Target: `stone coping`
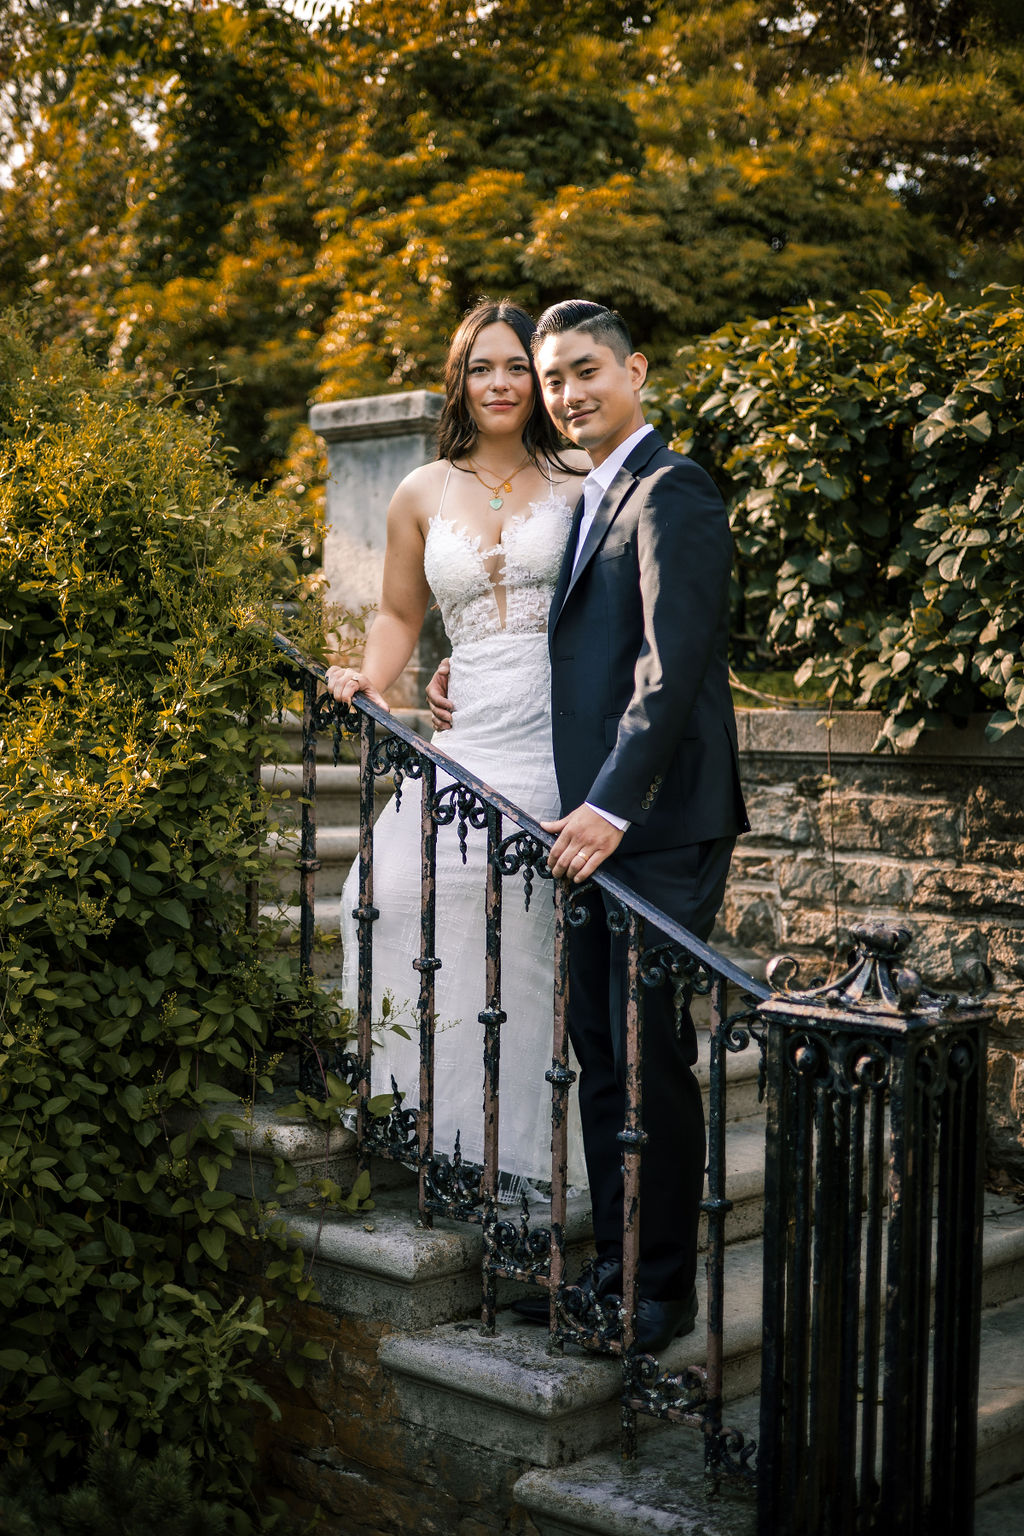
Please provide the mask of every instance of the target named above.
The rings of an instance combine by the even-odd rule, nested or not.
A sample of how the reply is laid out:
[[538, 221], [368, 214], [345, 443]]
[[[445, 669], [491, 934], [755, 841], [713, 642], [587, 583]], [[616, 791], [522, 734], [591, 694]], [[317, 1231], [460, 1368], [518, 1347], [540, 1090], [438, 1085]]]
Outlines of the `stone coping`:
[[443, 396], [439, 392], [420, 389], [401, 393], [336, 401], [314, 405], [309, 412], [310, 428], [328, 443], [364, 439], [376, 440], [384, 438], [435, 430], [443, 404]]
[[922, 733], [914, 747], [898, 753], [878, 753], [871, 751], [885, 717], [881, 711], [865, 710], [833, 711], [829, 727], [826, 707], [796, 706], [790, 709], [736, 708], [740, 753], [825, 757], [831, 740], [831, 756], [919, 762], [994, 761], [1017, 761], [1024, 765], [1024, 731], [1016, 727], [994, 742], [985, 738], [986, 714], [974, 715], [963, 729], [951, 725]]

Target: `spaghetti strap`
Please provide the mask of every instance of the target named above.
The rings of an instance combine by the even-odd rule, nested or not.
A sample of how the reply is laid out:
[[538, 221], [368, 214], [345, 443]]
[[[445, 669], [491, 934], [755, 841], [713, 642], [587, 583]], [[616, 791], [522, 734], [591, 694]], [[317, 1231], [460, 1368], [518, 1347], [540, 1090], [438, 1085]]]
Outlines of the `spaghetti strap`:
[[440, 517], [446, 495], [449, 482], [453, 469], [453, 465], [450, 460], [448, 464], [448, 469], [435, 516]]

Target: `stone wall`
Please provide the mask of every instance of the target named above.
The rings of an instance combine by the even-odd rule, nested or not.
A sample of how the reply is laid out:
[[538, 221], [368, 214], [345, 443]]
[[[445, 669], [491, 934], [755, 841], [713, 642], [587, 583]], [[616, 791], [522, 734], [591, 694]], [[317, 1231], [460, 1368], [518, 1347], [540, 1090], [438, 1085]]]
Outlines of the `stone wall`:
[[739, 711], [741, 766], [752, 830], [738, 842], [723, 910], [713, 940], [765, 957], [783, 952], [806, 960], [800, 974], [809, 982], [835, 952], [845, 953], [844, 933], [863, 920], [891, 921], [911, 931], [908, 963], [932, 987], [955, 986], [959, 969], [977, 956], [992, 970], [999, 1012], [990, 1037], [990, 1163], [1024, 1179], [1024, 763], [1024, 733], [1016, 730], [995, 743], [986, 742], [982, 717], [965, 729], [925, 733], [913, 750], [896, 756], [871, 753], [881, 717], [870, 712], [839, 712], [828, 726], [822, 709]]
[[284, 1499], [301, 1519], [316, 1519], [317, 1536], [538, 1536], [531, 1518], [514, 1504], [512, 1486], [529, 1464], [510, 1455], [500, 1455], [447, 1434], [442, 1424], [432, 1429], [406, 1423], [396, 1402], [395, 1383], [378, 1356], [381, 1340], [393, 1331], [389, 1324], [309, 1305], [289, 1307], [288, 1320], [298, 1338], [320, 1344], [327, 1358], [306, 1366], [304, 1386], [296, 1389], [278, 1374], [266, 1383], [283, 1413], [280, 1422], [261, 1427], [260, 1458], [266, 1492]]

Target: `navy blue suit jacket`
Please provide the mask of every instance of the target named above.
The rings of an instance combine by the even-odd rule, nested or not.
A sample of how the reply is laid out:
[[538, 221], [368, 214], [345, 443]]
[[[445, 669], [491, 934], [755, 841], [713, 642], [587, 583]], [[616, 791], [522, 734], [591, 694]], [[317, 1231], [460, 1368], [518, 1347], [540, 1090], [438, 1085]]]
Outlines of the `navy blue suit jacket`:
[[604, 496], [574, 571], [575, 535], [571, 537], [553, 599], [549, 627], [552, 674], [552, 727], [554, 759], [564, 815], [587, 800], [632, 822], [619, 850], [623, 855], [736, 835], [749, 828], [739, 781], [736, 725], [729, 686], [727, 651], [732, 540], [723, 501], [707, 473], [651, 432], [635, 447]]

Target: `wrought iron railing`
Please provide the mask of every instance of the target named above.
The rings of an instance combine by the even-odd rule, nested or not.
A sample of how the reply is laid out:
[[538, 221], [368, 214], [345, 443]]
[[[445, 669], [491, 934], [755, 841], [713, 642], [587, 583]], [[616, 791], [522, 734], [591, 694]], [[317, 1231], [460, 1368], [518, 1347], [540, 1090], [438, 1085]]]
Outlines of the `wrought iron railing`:
[[[768, 1042], [762, 1383], [759, 1442], [759, 1531], [766, 1536], [968, 1536], [973, 1527], [979, 1359], [985, 1108], [985, 1029], [993, 1011], [980, 998], [933, 993], [905, 963], [911, 935], [904, 929], [875, 925], [853, 930], [854, 951], [843, 973], [800, 992], [793, 987], [795, 963], [778, 959], [768, 969], [778, 992], [760, 1011]], [[983, 992], [988, 980], [976, 970], [969, 982]]]
[[[331, 1064], [359, 1090], [356, 1136], [361, 1156], [397, 1159], [419, 1174], [419, 1217], [428, 1227], [437, 1215], [483, 1227], [482, 1328], [494, 1331], [498, 1279], [510, 1279], [548, 1290], [551, 1298], [549, 1348], [558, 1352], [570, 1341], [622, 1356], [623, 1454], [634, 1456], [638, 1413], [683, 1422], [702, 1431], [709, 1479], [731, 1476], [752, 1485], [754, 1444], [723, 1424], [723, 1371], [725, 1222], [732, 1205], [726, 1194], [726, 1060], [731, 1054], [763, 1045], [754, 1010], [769, 988], [602, 870], [592, 880], [605, 893], [609, 927], [625, 935], [628, 947], [627, 1106], [621, 1137], [625, 1172], [624, 1283], [621, 1318], [565, 1281], [568, 1097], [573, 1080], [565, 1016], [569, 927], [589, 920], [581, 887], [554, 881], [555, 918], [551, 1084], [552, 1164], [550, 1220], [546, 1227], [532, 1226], [525, 1196], [518, 1220], [501, 1217], [498, 1204], [498, 1072], [502, 1011], [500, 917], [508, 881], [522, 880], [522, 899], [529, 901], [535, 882], [550, 879], [545, 857], [553, 839], [531, 817], [363, 696], [349, 711], [324, 691], [325, 671], [279, 635], [274, 642], [303, 688], [302, 809], [300, 855], [300, 963], [308, 971], [312, 964], [315, 906], [317, 737], [330, 732], [337, 753], [343, 736], [358, 736], [360, 785], [357, 1046]], [[642, 1060], [644, 996], [648, 988], [672, 986], [677, 1009], [694, 994], [708, 996], [710, 1008], [707, 1199], [707, 1364], [672, 1374], [634, 1347], [640, 1168], [643, 1152]], [[471, 834], [486, 835], [486, 995], [478, 1018], [484, 1027], [484, 1155], [482, 1171], [463, 1165], [457, 1145], [451, 1158], [433, 1153], [434, 976], [440, 965], [435, 943], [437, 827], [454, 824], [462, 845]], [[412, 780], [421, 786], [421, 898], [420, 953], [412, 962], [419, 974], [420, 1077], [418, 1109], [404, 1108], [397, 1094], [393, 1113], [381, 1119], [368, 1115], [372, 1042], [374, 784], [381, 775], [392, 775], [399, 792]], [[317, 1092], [317, 1064], [310, 1058], [301, 1067], [305, 1090]]]

